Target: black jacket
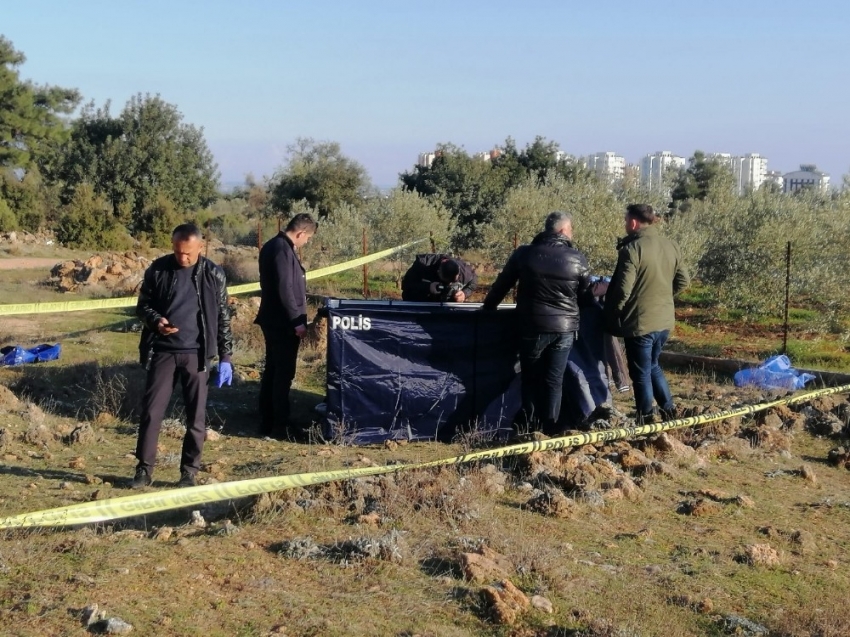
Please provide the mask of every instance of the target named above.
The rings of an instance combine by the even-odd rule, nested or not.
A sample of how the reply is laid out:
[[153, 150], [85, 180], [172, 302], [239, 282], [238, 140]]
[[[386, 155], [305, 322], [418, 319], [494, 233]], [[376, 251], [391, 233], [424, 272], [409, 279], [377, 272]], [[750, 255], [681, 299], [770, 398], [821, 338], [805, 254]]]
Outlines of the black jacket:
[[458, 282], [462, 284], [461, 290], [468, 298], [475, 289], [477, 282], [477, 277], [469, 264], [462, 260], [448, 255], [431, 253], [417, 255], [416, 259], [405, 274], [402, 280], [402, 300], [407, 301], [421, 302], [438, 301], [443, 301], [447, 298], [441, 295], [432, 295], [429, 290], [431, 283], [441, 281], [438, 273], [440, 262], [445, 259], [455, 260], [459, 266], [459, 273]]
[[279, 232], [276, 236], [265, 243], [259, 253], [259, 264], [261, 295], [261, 302], [255, 323], [265, 328], [287, 330], [291, 334], [298, 325], [307, 325], [306, 298], [306, 274], [289, 237], [283, 232]]
[[515, 250], [492, 286], [484, 302], [484, 309], [494, 310], [518, 280], [517, 307], [523, 331], [542, 333], [561, 333], [579, 331], [579, 306], [592, 300], [590, 276], [586, 259], [567, 238], [559, 234], [544, 232], [536, 236], [531, 244], [521, 246]]
[[[213, 262], [201, 256], [195, 266], [192, 278], [200, 300], [203, 329], [201, 335], [203, 349], [206, 355], [201, 362], [201, 371], [205, 371], [207, 361], [217, 355], [221, 361], [229, 361], [232, 354], [233, 344], [230, 312], [224, 271]], [[175, 272], [179, 267], [173, 253], [154, 260], [145, 272], [136, 308], [136, 314], [144, 324], [140, 344], [140, 362], [147, 368], [158, 335], [157, 324], [168, 307], [174, 292]]]

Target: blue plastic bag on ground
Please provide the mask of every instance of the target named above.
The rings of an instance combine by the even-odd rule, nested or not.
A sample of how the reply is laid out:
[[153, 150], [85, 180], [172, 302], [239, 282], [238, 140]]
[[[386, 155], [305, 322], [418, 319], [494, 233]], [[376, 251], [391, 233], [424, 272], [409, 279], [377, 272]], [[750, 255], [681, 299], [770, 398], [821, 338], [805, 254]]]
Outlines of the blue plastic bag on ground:
[[791, 366], [790, 360], [784, 355], [776, 355], [765, 360], [759, 367], [741, 370], [734, 375], [734, 384], [739, 387], [751, 385], [770, 390], [795, 390], [804, 388], [805, 384], [815, 378], [813, 374], [799, 372]]
[[0, 366], [14, 366], [31, 363], [56, 360], [60, 357], [61, 351], [61, 345], [57, 343], [52, 345], [48, 344], [42, 344], [30, 349], [25, 349], [19, 346], [7, 346], [0, 349]]

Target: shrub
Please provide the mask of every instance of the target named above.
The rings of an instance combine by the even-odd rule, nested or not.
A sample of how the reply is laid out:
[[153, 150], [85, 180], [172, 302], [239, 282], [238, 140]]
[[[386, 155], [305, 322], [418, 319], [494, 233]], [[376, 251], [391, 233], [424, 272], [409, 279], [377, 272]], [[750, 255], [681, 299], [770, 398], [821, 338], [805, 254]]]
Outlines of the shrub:
[[56, 228], [56, 236], [58, 241], [67, 247], [89, 249], [102, 249], [123, 250], [132, 247], [132, 240], [112, 215], [111, 209], [102, 197], [96, 195], [90, 185], [84, 184], [77, 189], [68, 205], [64, 207]]

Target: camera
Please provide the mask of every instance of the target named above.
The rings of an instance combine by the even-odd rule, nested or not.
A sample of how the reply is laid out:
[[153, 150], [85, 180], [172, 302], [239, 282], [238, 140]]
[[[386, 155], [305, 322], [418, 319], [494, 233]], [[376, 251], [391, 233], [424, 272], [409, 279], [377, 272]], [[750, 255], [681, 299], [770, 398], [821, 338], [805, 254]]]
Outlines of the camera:
[[458, 281], [457, 282], [445, 283], [438, 283], [436, 288], [441, 300], [445, 301], [453, 298], [455, 294], [463, 289], [463, 283]]

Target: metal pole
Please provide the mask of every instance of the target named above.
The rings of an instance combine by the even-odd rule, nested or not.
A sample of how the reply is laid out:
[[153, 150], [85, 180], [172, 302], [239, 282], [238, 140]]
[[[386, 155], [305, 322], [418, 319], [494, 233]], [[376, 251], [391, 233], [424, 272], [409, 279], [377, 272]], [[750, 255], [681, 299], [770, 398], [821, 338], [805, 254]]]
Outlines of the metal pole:
[[[369, 295], [368, 278], [368, 268], [367, 264], [363, 264], [362, 268], [363, 278], [363, 297], [367, 299]], [[363, 256], [367, 256], [367, 239], [365, 226], [362, 230], [362, 252]]]
[[783, 344], [782, 351], [783, 354], [787, 354], [787, 343], [789, 327], [790, 284], [791, 264], [791, 242], [789, 241], [786, 245], [786, 274], [785, 293], [784, 316]]
[[435, 241], [433, 237], [433, 231], [429, 231], [429, 237], [430, 243], [431, 253], [435, 253], [436, 252]]

